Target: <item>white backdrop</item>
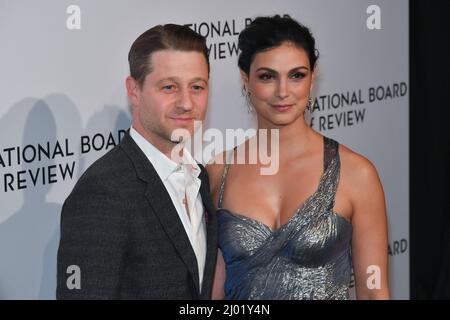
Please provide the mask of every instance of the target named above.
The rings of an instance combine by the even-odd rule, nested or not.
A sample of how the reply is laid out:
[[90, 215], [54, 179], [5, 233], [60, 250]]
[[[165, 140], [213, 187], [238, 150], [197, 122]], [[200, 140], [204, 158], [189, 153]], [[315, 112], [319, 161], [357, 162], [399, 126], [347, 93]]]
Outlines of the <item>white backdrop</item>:
[[[211, 50], [211, 92], [206, 127], [247, 129], [254, 126], [254, 119], [248, 114], [241, 94], [236, 49], [238, 34], [248, 20], [260, 15], [288, 14], [310, 27], [316, 39], [320, 55], [315, 91], [316, 101], [312, 124], [316, 129], [369, 158], [377, 167], [386, 194], [390, 233], [390, 281], [393, 299], [409, 299], [409, 194], [409, 172], [408, 27], [408, 1], [331, 0], [229, 1], [174, 0], [170, 2], [139, 0], [122, 1], [90, 0], [68, 1], [64, 0], [18, 1], [0, 0], [0, 299], [54, 299], [56, 283], [56, 254], [59, 238], [59, 220], [61, 206], [77, 179], [92, 162], [116, 144], [131, 122], [123, 79], [128, 75], [127, 54], [134, 39], [151, 26], [170, 22], [189, 25], [207, 37]], [[379, 29], [368, 28], [379, 23]], [[378, 5], [372, 12], [370, 5]]]

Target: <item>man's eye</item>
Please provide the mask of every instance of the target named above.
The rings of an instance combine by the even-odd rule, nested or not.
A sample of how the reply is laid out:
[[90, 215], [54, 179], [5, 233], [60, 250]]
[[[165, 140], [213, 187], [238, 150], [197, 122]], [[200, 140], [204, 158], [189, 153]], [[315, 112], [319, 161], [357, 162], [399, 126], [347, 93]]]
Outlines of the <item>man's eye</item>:
[[173, 85], [166, 85], [161, 88], [166, 91], [170, 91], [175, 89], [175, 86]]
[[199, 85], [193, 85], [192, 88], [194, 91], [200, 91], [204, 90], [204, 87]]

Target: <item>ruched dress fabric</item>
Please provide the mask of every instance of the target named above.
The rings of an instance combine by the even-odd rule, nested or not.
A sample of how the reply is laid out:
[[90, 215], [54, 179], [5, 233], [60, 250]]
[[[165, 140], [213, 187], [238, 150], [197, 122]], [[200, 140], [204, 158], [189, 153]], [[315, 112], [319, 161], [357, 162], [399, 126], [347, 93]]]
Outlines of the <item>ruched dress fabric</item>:
[[324, 136], [324, 170], [317, 189], [296, 211], [288, 221], [275, 231], [259, 221], [222, 208], [222, 204], [229, 164], [225, 165], [219, 192], [218, 213], [219, 229], [219, 246], [223, 254], [226, 267], [225, 298], [232, 300], [255, 300], [327, 299], [349, 299], [349, 288], [352, 268], [351, 257], [351, 242], [352, 228], [351, 223], [333, 210], [336, 191], [339, 181], [340, 161], [337, 142]]

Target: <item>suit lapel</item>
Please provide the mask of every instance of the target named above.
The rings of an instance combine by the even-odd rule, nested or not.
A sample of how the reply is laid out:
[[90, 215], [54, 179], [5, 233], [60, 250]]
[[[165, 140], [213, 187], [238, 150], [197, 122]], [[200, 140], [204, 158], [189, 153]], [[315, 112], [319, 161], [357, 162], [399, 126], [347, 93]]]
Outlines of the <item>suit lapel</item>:
[[199, 279], [197, 261], [196, 257], [185, 230], [171, 199], [162, 182], [159, 178], [155, 171], [156, 178], [147, 185], [146, 196], [151, 207], [158, 218], [162, 226], [182, 259], [185, 263], [193, 278], [198, 293], [199, 291]]
[[164, 185], [153, 166], [128, 133], [124, 137], [120, 145], [125, 152], [129, 155], [130, 159], [134, 164], [138, 177], [147, 183], [145, 195], [151, 208], [159, 220], [168, 237], [191, 274], [198, 294], [199, 290], [199, 279], [197, 261], [196, 257], [185, 230], [179, 217], [175, 207]]

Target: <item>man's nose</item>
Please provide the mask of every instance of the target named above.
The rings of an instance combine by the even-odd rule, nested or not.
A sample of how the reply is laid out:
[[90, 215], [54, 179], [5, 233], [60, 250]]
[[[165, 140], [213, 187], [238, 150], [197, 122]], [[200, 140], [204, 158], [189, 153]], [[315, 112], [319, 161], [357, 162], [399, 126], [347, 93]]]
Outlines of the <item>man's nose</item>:
[[177, 107], [184, 110], [185, 111], [190, 111], [192, 110], [194, 105], [189, 91], [187, 90], [180, 90], [178, 99], [177, 103]]

